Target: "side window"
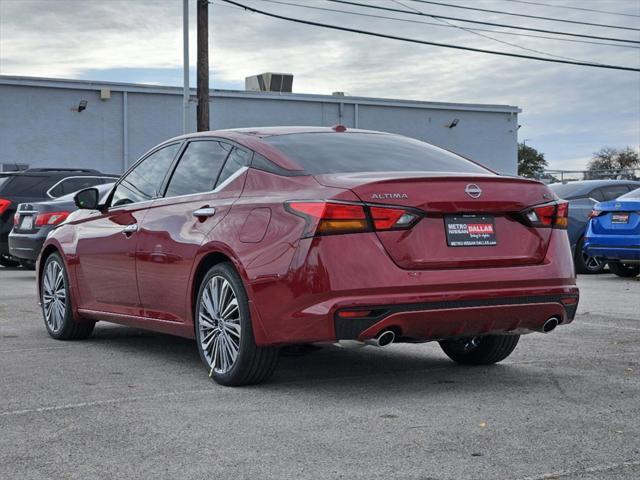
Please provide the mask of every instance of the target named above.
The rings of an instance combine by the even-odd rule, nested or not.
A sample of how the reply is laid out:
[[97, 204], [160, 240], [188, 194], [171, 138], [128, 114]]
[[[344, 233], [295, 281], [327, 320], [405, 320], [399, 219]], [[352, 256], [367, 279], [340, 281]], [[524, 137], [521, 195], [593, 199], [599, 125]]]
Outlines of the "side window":
[[603, 194], [605, 201], [613, 200], [627, 192], [628, 194], [628, 189], [626, 185], [618, 185], [614, 186], [606, 187], [602, 188]]
[[60, 182], [48, 191], [48, 194], [52, 197], [56, 198], [61, 196], [64, 195], [63, 186], [63, 182]]
[[251, 153], [235, 147], [229, 156], [219, 177], [216, 186], [220, 185], [240, 169], [247, 166], [251, 163]]
[[212, 191], [219, 173], [232, 147], [222, 142], [214, 141], [191, 141], [178, 163], [169, 182], [165, 197], [177, 196]]
[[60, 193], [56, 194], [53, 190], [49, 193], [55, 197], [79, 191], [79, 190], [97, 185], [102, 184], [102, 179], [93, 177], [76, 177], [74, 178], [68, 178], [64, 180], [57, 186], [55, 190], [61, 189]]
[[181, 144], [177, 143], [163, 148], [150, 155], [139, 164], [130, 172], [126, 176], [118, 185], [112, 198], [111, 206], [117, 206], [149, 200], [157, 197], [163, 181]]
[[588, 197], [592, 198], [595, 200], [600, 201], [604, 201], [604, 197], [602, 191], [602, 189], [594, 189], [596, 190], [592, 190], [588, 195]]

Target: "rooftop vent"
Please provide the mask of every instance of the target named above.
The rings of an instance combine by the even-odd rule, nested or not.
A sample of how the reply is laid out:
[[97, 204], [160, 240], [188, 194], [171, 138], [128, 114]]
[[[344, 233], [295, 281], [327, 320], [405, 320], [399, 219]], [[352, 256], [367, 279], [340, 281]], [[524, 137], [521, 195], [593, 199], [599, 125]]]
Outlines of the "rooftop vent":
[[18, 163], [0, 163], [0, 172], [10, 172], [23, 171], [27, 169], [29, 167], [28, 164]]
[[273, 92], [283, 92], [288, 93], [292, 92], [293, 74], [288, 74], [267, 72], [258, 75], [247, 77], [245, 79], [245, 89], [248, 91]]

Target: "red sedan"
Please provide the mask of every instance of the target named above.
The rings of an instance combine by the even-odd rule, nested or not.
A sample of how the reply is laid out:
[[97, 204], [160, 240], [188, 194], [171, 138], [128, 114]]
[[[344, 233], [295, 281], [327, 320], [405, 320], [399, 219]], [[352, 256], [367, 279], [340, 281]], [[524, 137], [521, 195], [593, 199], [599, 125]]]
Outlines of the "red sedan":
[[461, 364], [488, 364], [501, 361], [513, 351], [522, 333], [550, 331], [573, 320], [579, 299], [567, 233], [567, 206], [540, 182], [497, 174], [476, 163], [426, 143], [393, 134], [336, 128], [288, 127], [228, 130], [193, 134], [171, 139], [149, 151], [119, 180], [103, 205], [99, 203], [96, 189], [85, 189], [75, 197], [80, 209], [50, 235], [38, 260], [39, 292], [47, 331], [56, 339], [79, 339], [90, 335], [97, 321], [109, 321], [196, 339], [201, 358], [213, 379], [226, 386], [262, 382], [274, 372], [281, 346], [346, 341], [383, 345], [392, 343], [438, 341], [447, 355]]

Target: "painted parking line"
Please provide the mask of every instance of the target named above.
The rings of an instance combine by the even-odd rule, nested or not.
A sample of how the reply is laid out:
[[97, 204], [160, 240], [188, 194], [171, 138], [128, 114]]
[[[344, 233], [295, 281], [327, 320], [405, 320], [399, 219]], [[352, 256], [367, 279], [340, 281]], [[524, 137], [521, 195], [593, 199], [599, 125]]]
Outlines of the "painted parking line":
[[631, 461], [619, 463], [599, 465], [582, 469], [566, 470], [542, 474], [542, 475], [523, 477], [516, 480], [548, 480], [557, 479], [565, 477], [573, 477], [580, 478], [587, 474], [610, 472], [617, 470], [621, 470], [640, 466], [640, 461]]
[[609, 325], [595, 323], [579, 321], [575, 324], [578, 325], [584, 325], [597, 327], [609, 329], [614, 329], [625, 330], [636, 331], [640, 332], [640, 328], [630, 327], [621, 326]]

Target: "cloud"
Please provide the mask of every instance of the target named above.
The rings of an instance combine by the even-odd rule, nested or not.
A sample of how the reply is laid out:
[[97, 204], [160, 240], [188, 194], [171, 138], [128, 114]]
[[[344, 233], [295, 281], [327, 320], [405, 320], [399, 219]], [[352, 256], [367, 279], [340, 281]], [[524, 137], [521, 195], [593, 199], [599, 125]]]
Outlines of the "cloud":
[[[640, 145], [640, 74], [545, 63], [418, 45], [289, 23], [225, 6], [218, 1], [210, 10], [211, 36], [210, 58], [214, 86], [242, 88], [244, 76], [266, 71], [282, 71], [295, 73], [294, 91], [310, 93], [328, 93], [339, 90], [355, 95], [390, 97], [422, 100], [516, 105], [522, 107], [520, 138], [530, 138], [529, 144], [543, 151], [554, 167], [575, 166], [604, 145]], [[182, 57], [182, 2], [178, 0], [0, 0], [0, 74], [72, 78], [85, 78], [95, 74], [104, 79], [180, 85]], [[326, 12], [251, 0], [243, 0], [246, 4], [300, 18], [446, 43], [536, 55], [459, 29]], [[565, 57], [640, 67], [640, 49], [618, 48], [592, 44], [561, 42], [480, 32], [508, 42]], [[427, 12], [598, 35], [640, 39], [635, 32], [522, 19], [424, 5], [404, 0], [405, 5]], [[518, 8], [496, 0], [481, 3], [483, 7], [602, 23], [638, 26], [634, 18], [518, 4]], [[598, 9], [640, 14], [640, 3], [612, 0], [599, 2]], [[361, 12], [365, 10], [318, 0], [284, 0], [312, 6]], [[371, 14], [437, 23], [433, 18], [366, 10]], [[191, 1], [191, 64], [195, 66], [195, 1]], [[405, 8], [390, 0], [369, 2], [393, 8]]]

